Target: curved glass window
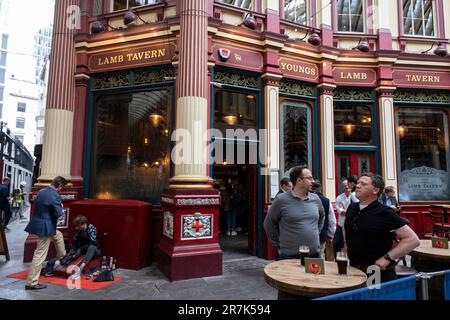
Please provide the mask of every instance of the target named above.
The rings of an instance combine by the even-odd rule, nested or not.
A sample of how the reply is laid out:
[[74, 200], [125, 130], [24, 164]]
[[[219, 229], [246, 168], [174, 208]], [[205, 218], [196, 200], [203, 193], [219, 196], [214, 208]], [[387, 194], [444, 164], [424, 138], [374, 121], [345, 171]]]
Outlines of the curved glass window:
[[373, 135], [371, 107], [362, 105], [344, 105], [336, 104], [334, 107], [335, 139], [337, 144], [367, 144], [372, 142]]
[[125, 199], [140, 200], [156, 204], [160, 204], [160, 197], [164, 189], [168, 185], [170, 162], [170, 117], [172, 89], [157, 90], [98, 96], [95, 100], [95, 117], [93, 138], [91, 175], [92, 179], [91, 190], [91, 197], [98, 199]]
[[400, 108], [396, 113], [397, 143], [397, 156], [399, 176], [399, 200], [404, 201], [423, 201], [450, 200], [449, 180], [450, 166], [449, 142], [448, 129], [448, 115], [446, 111], [427, 109]]
[[300, 165], [307, 165], [311, 168], [312, 160], [311, 125], [311, 113], [309, 105], [302, 103], [285, 102], [281, 106], [281, 122], [280, 126], [281, 136], [280, 142], [281, 172], [285, 172], [293, 167]]

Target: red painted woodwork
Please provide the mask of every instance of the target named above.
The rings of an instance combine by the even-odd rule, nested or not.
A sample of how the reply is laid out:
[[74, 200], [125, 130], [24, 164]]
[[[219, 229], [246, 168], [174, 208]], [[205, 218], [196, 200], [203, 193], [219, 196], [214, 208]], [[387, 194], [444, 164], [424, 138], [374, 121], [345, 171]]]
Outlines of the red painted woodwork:
[[430, 215], [430, 204], [401, 204], [401, 216], [409, 220], [410, 226], [416, 233], [421, 239], [427, 238], [431, 238], [432, 232], [432, 221]]
[[[163, 217], [163, 232], [160, 244], [160, 250], [157, 255], [159, 269], [172, 281], [218, 275], [222, 275], [222, 252], [219, 242], [219, 218], [220, 196], [218, 191], [214, 189], [199, 190], [181, 189], [172, 189], [167, 191], [162, 195]], [[195, 215], [209, 218], [211, 228], [209, 230], [210, 235], [191, 236], [185, 223], [184, 216], [195, 217]], [[207, 230], [203, 229], [202, 232]]]
[[[82, 200], [77, 202], [72, 203], [70, 210], [73, 218], [80, 214], [86, 216], [91, 224], [96, 226], [99, 241], [103, 255], [117, 258], [117, 267], [137, 270], [151, 264], [151, 220], [152, 208], [151, 204], [140, 201], [129, 200], [121, 200], [117, 201], [107, 200]], [[75, 231], [72, 224], [69, 229], [69, 236], [72, 240]]]
[[[277, 248], [269, 241], [265, 231], [263, 229], [263, 255], [264, 259], [271, 260], [276, 260], [278, 255], [277, 252]], [[264, 208], [263, 221], [264, 221], [270, 208], [270, 205], [265, 205]]]
[[365, 152], [354, 152], [344, 151], [340, 151], [335, 153], [335, 165], [336, 183], [335, 187], [336, 193], [336, 195], [339, 195], [339, 184], [341, 183], [340, 178], [336, 175], [338, 175], [339, 157], [341, 155], [347, 155], [349, 156], [350, 168], [350, 175], [353, 176], [359, 176], [360, 175], [358, 171], [359, 169], [358, 165], [359, 159], [361, 156], [365, 156], [369, 155], [370, 159], [370, 172], [374, 172], [375, 168], [375, 164], [374, 153], [372, 152], [369, 153]]

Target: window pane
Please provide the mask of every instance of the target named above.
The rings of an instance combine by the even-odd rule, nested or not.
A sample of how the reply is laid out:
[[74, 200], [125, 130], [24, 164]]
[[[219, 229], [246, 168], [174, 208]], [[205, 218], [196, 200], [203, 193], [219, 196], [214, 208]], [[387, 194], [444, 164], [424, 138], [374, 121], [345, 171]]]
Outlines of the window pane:
[[281, 143], [282, 171], [284, 172], [295, 166], [304, 164], [311, 165], [311, 138], [310, 115], [310, 109], [307, 105], [291, 104], [289, 103], [282, 106], [282, 121], [281, 126], [283, 129]]
[[25, 127], [25, 119], [23, 118], [16, 118], [16, 128], [20, 129], [24, 129]]
[[424, 10], [425, 32], [425, 36], [434, 36], [434, 28], [433, 13], [433, 9], [432, 2], [430, 1], [424, 1]]
[[7, 53], [5, 52], [1, 52], [0, 55], [0, 66], [6, 66], [6, 61]]
[[24, 103], [19, 102], [17, 107], [17, 111], [20, 112], [26, 112], [26, 104]]
[[411, 8], [412, 4], [412, 0], [403, 0], [403, 17], [406, 18], [412, 18], [412, 10]]
[[2, 86], [0, 86], [0, 101], [3, 101], [4, 99], [4, 87]]
[[414, 34], [416, 35], [420, 35], [420, 36], [424, 35], [423, 22], [423, 20], [419, 19], [414, 19]]
[[170, 162], [170, 130], [168, 117], [172, 94], [170, 90], [148, 91], [102, 96], [96, 97], [95, 108], [96, 112], [93, 151], [92, 175], [91, 196], [95, 198], [106, 199], [131, 199], [140, 200], [156, 204], [160, 204], [160, 197], [164, 189], [168, 185]]
[[217, 2], [220, 2], [232, 5], [240, 8], [247, 9], [252, 9], [252, 0], [220, 0]]
[[411, 35], [413, 35], [414, 34], [413, 29], [412, 23], [412, 19], [411, 19], [407, 18], [409, 19], [404, 19], [404, 34]]
[[2, 49], [6, 50], [8, 46], [8, 35], [4, 34], [2, 35], [1, 48]]
[[214, 127], [222, 131], [223, 137], [226, 137], [226, 129], [237, 129], [241, 128], [245, 131], [248, 129], [257, 129], [256, 114], [256, 96], [253, 94], [248, 94], [222, 90], [217, 90], [215, 93], [215, 118]]
[[113, 10], [115, 11], [125, 9], [127, 9], [127, 0], [114, 0]]
[[372, 118], [371, 109], [369, 106], [335, 105], [335, 110], [334, 114], [335, 120], [335, 138], [337, 143], [355, 143], [359, 144], [364, 143], [366, 144], [372, 142]]
[[285, 0], [285, 19], [288, 20], [301, 24], [307, 24], [307, 20], [306, 15], [307, 14], [306, 7], [306, 1], [304, 0]]
[[0, 103], [0, 119], [2, 119], [3, 104], [4, 103]]
[[4, 84], [5, 82], [5, 69], [0, 69], [0, 84]]
[[398, 147], [399, 151], [398, 164], [400, 173], [399, 178], [399, 195], [401, 201], [421, 201], [450, 200], [449, 185], [449, 175], [450, 169], [448, 142], [448, 117], [447, 112], [436, 110], [399, 109], [396, 116]]
[[363, 4], [362, 0], [351, 0], [350, 9], [350, 14], [355, 15], [362, 15], [363, 11]]
[[158, 2], [157, 0], [129, 0], [129, 6], [130, 8], [133, 7], [141, 6], [145, 5], [154, 4]]

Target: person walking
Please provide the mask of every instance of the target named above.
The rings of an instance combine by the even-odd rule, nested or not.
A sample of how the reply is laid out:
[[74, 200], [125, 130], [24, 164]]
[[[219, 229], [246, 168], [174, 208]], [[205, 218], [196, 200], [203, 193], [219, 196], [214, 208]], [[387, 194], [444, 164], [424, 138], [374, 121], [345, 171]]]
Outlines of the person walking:
[[54, 241], [57, 253], [57, 258], [62, 258], [65, 254], [65, 246], [62, 233], [56, 229], [57, 223], [57, 219], [63, 214], [62, 209], [62, 199], [59, 193], [68, 182], [65, 178], [58, 176], [52, 181], [50, 186], [42, 189], [38, 193], [35, 200], [35, 205], [33, 214], [25, 230], [25, 231], [38, 237], [37, 245], [27, 279], [26, 290], [37, 290], [46, 288], [46, 286], [38, 282], [39, 278], [43, 262], [44, 262], [48, 252], [51, 241]]
[[[381, 271], [381, 282], [390, 281], [396, 279], [395, 266], [396, 260], [403, 257], [421, 244], [415, 233], [397, 213], [380, 203], [378, 199], [384, 188], [384, 179], [380, 176], [369, 173], [365, 173], [359, 178], [356, 189], [356, 195], [360, 202], [351, 204], [348, 208], [344, 226], [344, 237], [350, 262], [350, 265], [367, 273], [367, 267], [374, 265], [379, 267]], [[392, 248], [394, 234], [399, 241], [396, 247]]]
[[299, 166], [294, 168], [290, 172], [290, 179], [293, 183], [293, 187], [292, 191], [281, 194], [276, 197], [271, 205], [267, 215], [264, 221], [264, 228], [268, 238], [273, 245], [277, 247], [279, 255], [279, 259], [287, 259], [298, 258], [299, 246], [308, 246], [310, 250], [310, 257], [320, 257], [320, 245], [319, 234], [324, 225], [325, 215], [323, 206], [318, 195], [310, 192], [311, 185], [314, 180], [310, 170], [305, 166]]
[[7, 227], [9, 223], [12, 216], [12, 214], [10, 202], [10, 192], [9, 194], [10, 187], [9, 189], [10, 179], [6, 177], [2, 179], [2, 184], [0, 184], [0, 214], [2, 210], [3, 212], [3, 226], [6, 231], [7, 231], [11, 230]]
[[333, 240], [336, 229], [336, 219], [333, 208], [329, 199], [322, 194], [322, 186], [319, 180], [315, 180], [312, 184], [311, 191], [318, 195], [324, 208], [325, 216], [324, 225], [320, 232], [319, 236], [320, 240], [320, 252], [322, 257], [325, 258], [325, 251], [327, 246], [332, 247]]
[[336, 199], [336, 209], [339, 215], [338, 218], [338, 225], [335, 234], [333, 244], [334, 255], [344, 247], [344, 241], [342, 228], [344, 227], [347, 209], [352, 202], [352, 198], [353, 196], [347, 179], [342, 181], [342, 185], [344, 193], [340, 194]]

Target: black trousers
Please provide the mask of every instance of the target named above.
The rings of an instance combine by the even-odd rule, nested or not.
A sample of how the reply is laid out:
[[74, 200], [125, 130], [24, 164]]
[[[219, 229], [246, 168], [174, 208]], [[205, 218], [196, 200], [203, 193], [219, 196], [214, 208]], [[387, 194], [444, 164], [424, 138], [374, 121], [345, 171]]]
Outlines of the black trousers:
[[344, 246], [344, 241], [342, 227], [338, 226], [335, 233], [333, 243], [334, 254], [336, 258], [336, 253], [340, 251]]
[[12, 216], [12, 212], [11, 209], [8, 203], [8, 207], [4, 208], [1, 210], [3, 214], [3, 227], [6, 227], [9, 223], [10, 220]]
[[82, 255], [84, 255], [84, 260], [82, 261], [86, 264], [87, 264], [94, 258], [99, 257], [101, 256], [101, 252], [99, 248], [98, 247], [94, 245], [87, 244], [82, 246], [76, 250]]

